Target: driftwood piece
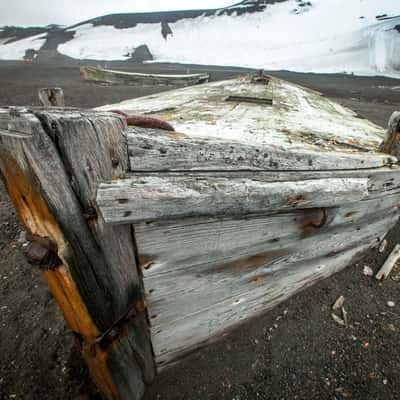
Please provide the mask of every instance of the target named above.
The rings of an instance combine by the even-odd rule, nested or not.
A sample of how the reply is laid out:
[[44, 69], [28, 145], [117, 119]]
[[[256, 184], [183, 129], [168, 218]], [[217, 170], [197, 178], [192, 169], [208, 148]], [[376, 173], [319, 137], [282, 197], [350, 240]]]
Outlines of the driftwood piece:
[[383, 265], [380, 269], [375, 276], [377, 280], [380, 280], [387, 279], [390, 273], [397, 262], [400, 258], [400, 244], [397, 244], [393, 249]]
[[[0, 131], [9, 133], [0, 135], [0, 168], [9, 193], [20, 218], [30, 233], [42, 237], [48, 237], [56, 244], [58, 256], [62, 262], [59, 266], [45, 271], [44, 275], [70, 326], [80, 339], [83, 354], [93, 377], [106, 399], [139, 399], [144, 391], [144, 382], [150, 382], [154, 375], [154, 366], [140, 276], [136, 268], [134, 242], [129, 227], [105, 227], [97, 216], [93, 204], [97, 180], [123, 176], [127, 166], [127, 156], [122, 135], [123, 121], [118, 117], [111, 114], [92, 114], [79, 111], [59, 113], [50, 111], [27, 112], [23, 110], [0, 110]], [[23, 132], [15, 136], [20, 124]]]
[[368, 195], [367, 179], [329, 179], [294, 182], [267, 183], [244, 179], [214, 178], [208, 177], [193, 179], [186, 176], [165, 178], [149, 176], [142, 177], [116, 181], [108, 184], [100, 184], [97, 195], [97, 203], [106, 222], [111, 223], [131, 223], [143, 221], [181, 217], [229, 215], [236, 215], [295, 209], [331, 207], [360, 200]]
[[384, 139], [380, 147], [380, 151], [397, 157], [400, 156], [400, 112], [394, 112], [391, 117], [388, 124], [388, 128]]
[[41, 88], [38, 92], [39, 100], [42, 106], [47, 107], [63, 107], [65, 106], [64, 97], [64, 93], [62, 88]]

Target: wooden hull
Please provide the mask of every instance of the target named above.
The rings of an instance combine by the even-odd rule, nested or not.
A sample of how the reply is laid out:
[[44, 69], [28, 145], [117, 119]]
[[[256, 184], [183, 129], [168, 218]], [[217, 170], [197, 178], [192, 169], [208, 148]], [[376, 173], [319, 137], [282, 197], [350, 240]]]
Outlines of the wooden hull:
[[[384, 135], [382, 129], [357, 117], [350, 111], [303, 88], [275, 80], [255, 84], [234, 80], [172, 91], [95, 111], [55, 108], [26, 109], [20, 108], [0, 109], [0, 171], [21, 220], [32, 237], [26, 253], [44, 270], [44, 275], [70, 327], [75, 333], [91, 373], [105, 398], [115, 400], [140, 400], [154, 373], [177, 362], [188, 353], [222, 336], [238, 325], [266, 311], [300, 290], [342, 269], [368, 249], [378, 245], [400, 217], [400, 184], [399, 149], [400, 113], [393, 116], [382, 147], [377, 148]], [[127, 115], [105, 111], [122, 109], [130, 113], [156, 116], [174, 124], [176, 131], [129, 127]], [[241, 103], [241, 99], [269, 99], [274, 92], [273, 102], [259, 101]], [[227, 94], [238, 100], [226, 102]]]
[[[300, 290], [342, 269], [367, 249], [378, 245], [400, 216], [400, 169], [396, 166], [397, 158], [377, 151], [384, 134], [382, 129], [356, 117], [353, 113], [309, 90], [273, 79], [268, 85], [250, 85], [240, 80], [234, 80], [185, 89], [105, 107], [101, 110], [121, 109], [128, 113], [157, 115], [175, 126], [176, 133], [130, 127], [126, 132], [131, 175], [124, 179], [101, 184], [97, 193], [97, 203], [106, 222], [112, 224], [133, 224], [150, 317], [152, 341], [158, 369], [165, 368], [200, 346], [217, 339], [234, 327], [273, 307]], [[263, 101], [241, 102], [240, 99], [270, 99], [273, 93], [272, 106]], [[238, 99], [236, 105], [226, 99], [230, 96]]]
[[137, 73], [132, 73], [105, 69], [101, 68], [89, 67], [80, 67], [80, 73], [83, 79], [89, 81], [115, 85], [164, 85], [187, 86], [199, 84], [208, 82], [210, 76], [206, 74], [168, 75]]

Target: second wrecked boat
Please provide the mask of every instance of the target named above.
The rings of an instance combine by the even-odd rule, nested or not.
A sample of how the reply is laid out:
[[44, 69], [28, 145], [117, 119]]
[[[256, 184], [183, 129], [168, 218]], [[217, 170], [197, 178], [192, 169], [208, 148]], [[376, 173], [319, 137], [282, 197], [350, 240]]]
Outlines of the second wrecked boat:
[[84, 80], [102, 83], [118, 85], [168, 85], [187, 86], [209, 82], [210, 75], [205, 73], [191, 74], [155, 74], [130, 72], [113, 70], [97, 67], [82, 66], [80, 69], [80, 74]]

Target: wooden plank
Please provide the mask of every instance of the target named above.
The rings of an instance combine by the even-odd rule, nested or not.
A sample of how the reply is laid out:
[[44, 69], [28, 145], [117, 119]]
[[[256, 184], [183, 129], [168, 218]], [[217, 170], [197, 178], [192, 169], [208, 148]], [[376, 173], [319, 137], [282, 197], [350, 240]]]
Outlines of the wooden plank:
[[378, 281], [379, 280], [387, 279], [390, 273], [400, 258], [400, 244], [396, 244], [392, 251], [386, 260], [383, 265], [377, 273], [375, 277]]
[[[93, 377], [106, 399], [139, 399], [144, 391], [144, 381], [150, 380], [154, 373], [154, 366], [141, 290], [142, 283], [135, 265], [132, 237], [128, 228], [125, 238], [119, 234], [120, 228], [109, 230], [98, 225], [95, 216], [85, 207], [91, 200], [90, 192], [95, 186], [92, 180], [100, 175], [97, 165], [120, 176], [127, 164], [127, 153], [117, 169], [112, 162], [109, 147], [101, 148], [106, 143], [115, 146], [111, 154], [124, 147], [116, 142], [123, 140], [120, 133], [124, 123], [115, 116], [95, 114], [89, 115], [82, 111], [54, 112], [38, 111], [35, 115], [25, 109], [16, 110], [0, 109], [0, 169], [8, 191], [21, 220], [30, 233], [43, 237], [48, 237], [56, 243], [57, 255], [63, 263], [43, 273], [70, 327], [81, 339], [82, 351]], [[137, 312], [136, 318], [129, 320], [128, 336], [121, 337], [117, 345], [109, 346], [102, 338], [134, 305]], [[117, 235], [106, 247], [103, 235], [105, 231]], [[105, 251], [111, 251], [114, 243], [127, 248], [112, 251], [114, 258], [104, 255]], [[133, 257], [123, 265], [118, 255], [125, 252]], [[84, 174], [87, 187], [82, 186], [80, 174]], [[81, 134], [90, 136], [81, 142], [77, 139]], [[121, 352], [126, 352], [129, 360], [118, 357]], [[88, 190], [87, 204], [81, 190]], [[122, 320], [117, 329], [125, 328], [127, 324]], [[79, 147], [88, 145], [87, 152]], [[20, 124], [23, 132], [18, 134]], [[84, 130], [90, 124], [92, 129]], [[75, 172], [80, 166], [80, 173]], [[72, 151], [75, 144], [78, 148]]]
[[193, 218], [163, 221], [158, 221], [135, 224], [135, 233], [141, 260], [141, 267], [144, 271], [145, 279], [162, 274], [170, 274], [180, 269], [194, 269], [198, 270], [198, 266], [204, 264], [221, 264], [263, 253], [267, 249], [271, 251], [278, 251], [285, 245], [294, 246], [299, 240], [312, 235], [317, 236], [325, 230], [347, 224], [353, 224], [365, 218], [372, 218], [376, 215], [397, 215], [400, 203], [400, 195], [396, 194], [381, 198], [354, 203], [339, 208], [301, 210], [285, 213], [270, 215], [250, 215], [234, 218]]
[[142, 177], [119, 180], [106, 184], [100, 184], [97, 194], [97, 203], [104, 219], [108, 223], [133, 223], [144, 221], [182, 217], [228, 215], [238, 215], [304, 208], [331, 207], [360, 200], [368, 195], [367, 179], [328, 179], [288, 182], [271, 182], [267, 183], [246, 179], [211, 178], [167, 177], [142, 176]]
[[[74, 190], [85, 213], [90, 217], [89, 226], [94, 237], [101, 249], [105, 265], [100, 271], [104, 277], [103, 284], [108, 295], [107, 301], [115, 307], [113, 320], [108, 327], [128, 312], [132, 305], [143, 302], [143, 290], [141, 278], [136, 267], [134, 241], [130, 226], [112, 226], [104, 224], [103, 220], [92, 215], [93, 211], [97, 212], [96, 197], [96, 192], [99, 182], [123, 177], [128, 169], [127, 153], [125, 139], [122, 132], [126, 126], [122, 118], [114, 114], [85, 111], [64, 113], [40, 111], [36, 113], [41, 120], [45, 128], [54, 138], [62, 155], [67, 171], [70, 175]], [[141, 358], [141, 363], [144, 367], [144, 378], [146, 382], [151, 382], [155, 376], [149, 332], [147, 343], [143, 341], [139, 353], [135, 355]], [[137, 316], [132, 326], [132, 336], [140, 335], [146, 319], [145, 311]]]
[[258, 172], [244, 170], [240, 171], [203, 171], [167, 172], [148, 172], [144, 173], [140, 172], [130, 173], [126, 177], [136, 177], [136, 179], [142, 176], [172, 177], [187, 176], [194, 178], [232, 178], [249, 179], [262, 182], [273, 182], [302, 181], [318, 179], [345, 178], [344, 179], [352, 178], [357, 179], [368, 179], [368, 198], [372, 198], [384, 196], [400, 191], [400, 168], [397, 164], [390, 167], [356, 170], [335, 170], [313, 171], [256, 171]]
[[[285, 146], [278, 146], [273, 144], [243, 143], [237, 140], [229, 140], [212, 137], [193, 137], [180, 133], [130, 127], [127, 131], [128, 144], [130, 159], [130, 168], [133, 172], [164, 171], [224, 171], [245, 170], [260, 171], [275, 170], [300, 171], [313, 170], [345, 170], [375, 168], [395, 164], [398, 160], [392, 156], [364, 149], [360, 146], [357, 151], [350, 145], [345, 145], [341, 150], [329, 151], [318, 147], [314, 149], [305, 142], [297, 147]], [[243, 137], [247, 134], [244, 130]]]
[[326, 230], [317, 235], [295, 241], [291, 240], [283, 241], [279, 247], [275, 245], [265, 245], [261, 252], [256, 253], [239, 255], [234, 259], [218, 260], [214, 261], [212, 256], [208, 262], [161, 275], [154, 275], [145, 278], [146, 289], [149, 293], [148, 298], [153, 329], [159, 326], [171, 325], [182, 319], [199, 312], [218, 303], [226, 298], [238, 298], [252, 289], [264, 284], [264, 280], [270, 281], [277, 271], [286, 270], [290, 276], [290, 270], [297, 267], [297, 263], [322, 257], [328, 254], [337, 254], [350, 247], [376, 239], [383, 235], [391, 225], [394, 214], [389, 219], [353, 224]]
[[[152, 325], [153, 344], [159, 368], [179, 360], [183, 355], [205, 343], [216, 339], [230, 328], [273, 306], [299, 289], [317, 279], [321, 268], [327, 275], [345, 266], [340, 257], [350, 249], [377, 244], [399, 217], [399, 193], [386, 197], [364, 201], [326, 210], [303, 210], [283, 214], [259, 216], [248, 216], [236, 219], [225, 218], [221, 219], [203, 218], [136, 224], [135, 231], [139, 252], [142, 257], [142, 265]], [[331, 268], [325, 269], [332, 259]], [[295, 276], [302, 276], [298, 282]]]
[[183, 358], [187, 354], [203, 345], [222, 338], [227, 331], [272, 308], [299, 291], [313, 284], [319, 280], [325, 278], [342, 269], [351, 262], [353, 258], [369, 247], [369, 243], [336, 255], [328, 256], [313, 261], [297, 264], [290, 275], [285, 271], [275, 277], [271, 285], [253, 289], [245, 296], [238, 298], [230, 298], [210, 309], [206, 310], [202, 313], [182, 320], [173, 327], [154, 329], [152, 336], [153, 343], [156, 353], [157, 362], [160, 370], [167, 367]]

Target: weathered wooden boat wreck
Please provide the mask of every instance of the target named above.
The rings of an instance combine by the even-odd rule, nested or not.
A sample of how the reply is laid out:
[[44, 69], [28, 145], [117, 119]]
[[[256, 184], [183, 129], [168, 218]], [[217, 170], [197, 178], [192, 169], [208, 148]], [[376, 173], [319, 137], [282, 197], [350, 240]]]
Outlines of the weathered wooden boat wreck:
[[210, 75], [205, 73], [189, 74], [158, 74], [140, 73], [112, 70], [98, 67], [82, 66], [80, 69], [80, 74], [84, 80], [109, 84], [120, 85], [165, 85], [188, 86], [209, 82]]
[[[342, 269], [367, 249], [377, 245], [398, 219], [400, 211], [400, 173], [397, 156], [400, 152], [400, 113], [394, 114], [386, 137], [382, 129], [313, 91], [274, 78], [253, 80], [241, 78], [167, 92], [93, 110], [8, 108], [0, 111], [0, 169], [9, 193], [21, 220], [30, 233], [27, 256], [43, 268], [44, 275], [70, 327], [80, 341], [83, 355], [98, 386], [106, 399], [139, 399], [156, 372], [177, 362], [190, 352], [215, 339], [239, 324], [264, 312], [303, 288]], [[162, 119], [174, 127], [175, 131], [128, 126], [126, 116], [106, 111], [115, 110]]]

